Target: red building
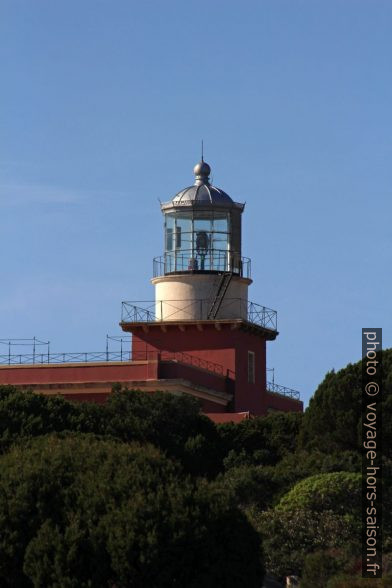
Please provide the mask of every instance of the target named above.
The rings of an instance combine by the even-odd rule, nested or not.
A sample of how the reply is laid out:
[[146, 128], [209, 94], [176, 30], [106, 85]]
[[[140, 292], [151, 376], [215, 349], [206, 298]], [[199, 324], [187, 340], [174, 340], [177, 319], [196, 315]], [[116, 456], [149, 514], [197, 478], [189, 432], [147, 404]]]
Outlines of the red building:
[[121, 329], [131, 335], [131, 349], [99, 354], [44, 354], [16, 355], [10, 352], [0, 357], [0, 383], [32, 388], [45, 394], [60, 394], [72, 399], [104, 402], [114, 382], [149, 392], [157, 390], [190, 394], [200, 399], [203, 411], [217, 422], [237, 421], [252, 415], [262, 415], [271, 410], [302, 411], [303, 405], [296, 391], [266, 382], [266, 344], [278, 337], [276, 311], [248, 301], [248, 289], [252, 282], [250, 275], [251, 261], [241, 255], [241, 229], [244, 204], [235, 202], [224, 192], [209, 183], [210, 167], [203, 160], [194, 167], [195, 184], [181, 191], [161, 206], [164, 217], [165, 247], [163, 255], [155, 259], [152, 282], [155, 289], [155, 300], [145, 303], [122, 302]]

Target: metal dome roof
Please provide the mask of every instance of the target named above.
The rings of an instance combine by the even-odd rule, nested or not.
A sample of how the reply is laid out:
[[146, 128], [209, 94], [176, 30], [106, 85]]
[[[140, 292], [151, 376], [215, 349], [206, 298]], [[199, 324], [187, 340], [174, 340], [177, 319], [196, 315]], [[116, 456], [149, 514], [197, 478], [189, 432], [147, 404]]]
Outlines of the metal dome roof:
[[230, 196], [222, 190], [210, 184], [209, 177], [211, 170], [210, 166], [202, 159], [194, 168], [195, 179], [195, 184], [180, 191], [168, 202], [161, 205], [162, 211], [171, 208], [180, 208], [185, 206], [198, 207], [211, 206], [229, 208], [237, 207], [243, 209], [245, 205], [234, 202]]
[[208, 183], [208, 184], [193, 185], [182, 190], [175, 195], [172, 200], [173, 205], [188, 202], [204, 204], [221, 205], [233, 204], [233, 201], [229, 195], [222, 190]]

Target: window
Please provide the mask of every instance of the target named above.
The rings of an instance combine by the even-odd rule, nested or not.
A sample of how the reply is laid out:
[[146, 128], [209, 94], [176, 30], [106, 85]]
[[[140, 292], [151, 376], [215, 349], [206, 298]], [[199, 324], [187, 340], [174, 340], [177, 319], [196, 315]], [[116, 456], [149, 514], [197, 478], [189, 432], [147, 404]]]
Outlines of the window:
[[248, 351], [248, 383], [253, 384], [255, 383], [255, 353], [252, 351]]

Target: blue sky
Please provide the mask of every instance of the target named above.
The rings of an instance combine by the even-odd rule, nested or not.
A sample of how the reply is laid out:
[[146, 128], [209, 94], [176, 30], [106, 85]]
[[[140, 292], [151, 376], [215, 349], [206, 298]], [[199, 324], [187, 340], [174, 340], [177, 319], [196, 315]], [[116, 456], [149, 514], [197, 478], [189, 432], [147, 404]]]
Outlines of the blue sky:
[[158, 200], [166, 200], [193, 181], [192, 168], [199, 158], [201, 137], [205, 143], [205, 159], [211, 164], [214, 183], [246, 206], [243, 221], [243, 254], [252, 258], [253, 282], [249, 299], [277, 310], [280, 335], [268, 348], [268, 362], [278, 383], [299, 389], [306, 402], [326, 373], [361, 358], [361, 327], [383, 327], [384, 347], [392, 346], [391, 296], [392, 132], [392, 3], [381, 0], [257, 0], [137, 1], [127, 0], [2, 0], [0, 7], [0, 51], [2, 66], [0, 122], [0, 255], [1, 259], [0, 338], [37, 337], [50, 340], [53, 351], [89, 351], [105, 349], [105, 335], [119, 333], [120, 301], [152, 299], [152, 257], [162, 254], [162, 222]]

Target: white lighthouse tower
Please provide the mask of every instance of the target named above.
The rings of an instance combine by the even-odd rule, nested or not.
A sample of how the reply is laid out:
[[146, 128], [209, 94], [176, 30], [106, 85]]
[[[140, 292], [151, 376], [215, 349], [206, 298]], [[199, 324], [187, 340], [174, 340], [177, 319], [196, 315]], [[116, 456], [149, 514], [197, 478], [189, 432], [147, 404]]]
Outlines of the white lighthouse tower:
[[164, 216], [164, 231], [165, 243], [163, 256], [154, 259], [154, 275], [152, 282], [155, 287], [155, 310], [156, 320], [161, 321], [228, 319], [247, 319], [248, 287], [251, 283], [250, 274], [250, 259], [241, 257], [241, 216], [245, 205], [234, 201], [222, 190], [210, 184], [209, 177], [212, 169], [203, 159], [194, 167], [195, 183], [177, 193], [170, 201], [164, 203], [160, 206]]

